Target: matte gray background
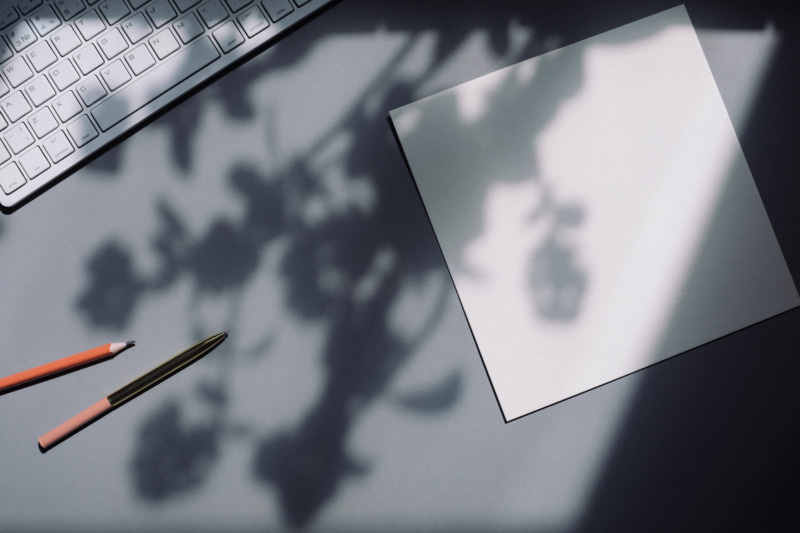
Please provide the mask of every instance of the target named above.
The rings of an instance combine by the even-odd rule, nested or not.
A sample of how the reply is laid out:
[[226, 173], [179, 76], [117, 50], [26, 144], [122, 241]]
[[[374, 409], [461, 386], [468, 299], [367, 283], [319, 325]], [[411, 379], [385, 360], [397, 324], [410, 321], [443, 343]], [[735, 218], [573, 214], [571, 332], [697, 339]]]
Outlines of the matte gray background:
[[[345, 0], [277, 45], [178, 106], [50, 191], [0, 222], [0, 347], [0, 373], [6, 374], [110, 341], [137, 340], [137, 347], [112, 361], [0, 397], [0, 531], [373, 531], [378, 530], [579, 532], [601, 530], [796, 530], [798, 417], [797, 377], [798, 313], [797, 309], [507, 425], [501, 416], [417, 194], [387, 121], [387, 111], [485, 73], [674, 6], [676, 2], [380, 2]], [[686, 2], [793, 277], [798, 280], [797, 209], [797, 26], [787, 9], [761, 0], [732, 9], [722, 2]], [[232, 331], [224, 346], [196, 365], [41, 456], [35, 444], [39, 435], [190, 344], [222, 328]]]

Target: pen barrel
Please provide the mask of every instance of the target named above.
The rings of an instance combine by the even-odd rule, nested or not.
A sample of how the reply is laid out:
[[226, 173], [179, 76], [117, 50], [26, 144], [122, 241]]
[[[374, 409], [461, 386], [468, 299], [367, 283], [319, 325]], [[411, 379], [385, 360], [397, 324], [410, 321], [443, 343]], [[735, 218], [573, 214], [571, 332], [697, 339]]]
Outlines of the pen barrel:
[[17, 386], [64, 371], [109, 357], [113, 354], [111, 350], [111, 344], [107, 344], [92, 349], [29, 369], [0, 379], [0, 391]]
[[107, 397], [103, 399], [41, 436], [38, 441], [40, 448], [43, 452], [70, 435], [81, 429], [113, 408]]
[[143, 393], [201, 358], [221, 344], [227, 336], [227, 332], [222, 332], [201, 341], [189, 348], [147, 373], [109, 395], [108, 400], [112, 406], [117, 407]]

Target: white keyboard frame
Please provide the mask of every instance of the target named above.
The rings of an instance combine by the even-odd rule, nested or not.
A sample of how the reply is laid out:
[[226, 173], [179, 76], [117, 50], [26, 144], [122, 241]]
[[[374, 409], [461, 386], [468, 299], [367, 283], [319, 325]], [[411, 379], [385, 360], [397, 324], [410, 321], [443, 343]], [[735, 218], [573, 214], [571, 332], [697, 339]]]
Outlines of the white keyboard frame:
[[[83, 166], [94, 157], [124, 137], [139, 129], [153, 117], [205, 84], [212, 78], [265, 48], [269, 43], [294, 26], [337, 0], [310, 0], [301, 7], [291, 0], [294, 10], [276, 22], [269, 18], [260, 0], [253, 0], [241, 9], [229, 15], [225, 22], [233, 19], [245, 42], [224, 53], [212, 35], [222, 24], [209, 28], [204, 25], [204, 33], [187, 44], [181, 43], [179, 53], [198, 43], [200, 39], [209, 39], [221, 57], [185, 79], [105, 131], [100, 128], [91, 111], [127, 88], [126, 84], [119, 90], [111, 91], [106, 87], [107, 94], [89, 107], [84, 106], [81, 114], [68, 121], [69, 124], [80, 116], [89, 116], [98, 136], [80, 148], [69, 138], [75, 151], [56, 163], [46, 154], [50, 167], [8, 195], [0, 188], [0, 204], [6, 213], [12, 212]], [[236, 17], [253, 6], [258, 6], [269, 21], [270, 25], [249, 39]], [[105, 30], [82, 45], [88, 42], [94, 43], [113, 27], [119, 27], [124, 22], [142, 11], [156, 0], [151, 1], [137, 9], [130, 9], [131, 13], [122, 20], [112, 25], [106, 24]], [[61, 24], [71, 24], [83, 14], [93, 9], [98, 10], [105, 1], [97, 1], [90, 5], [91, 0], [83, 0], [86, 9]], [[27, 148], [15, 155], [5, 143], [12, 157], [0, 165], [0, 170], [13, 163], [25, 174], [17, 159], [32, 148]], [[8, 126], [0, 133], [0, 138], [14, 125], [27, 121], [39, 108], [35, 108], [23, 118], [12, 124], [8, 117], [4, 116]], [[60, 123], [59, 128], [48, 135], [52, 135], [58, 130], [66, 131], [67, 124]], [[56, 32], [51, 32], [43, 37], [37, 33], [38, 40], [48, 39]], [[22, 86], [14, 88], [5, 80], [12, 93], [21, 90]], [[104, 57], [104, 66], [113, 63], [116, 57], [108, 60]], [[100, 78], [98, 69], [80, 79], [95, 75]], [[193, 12], [207, 0], [203, 1], [186, 12]], [[169, 61], [168, 57], [156, 63], [157, 67]], [[58, 0], [46, 0], [44, 5], [51, 5]], [[15, 53], [14, 58], [24, 54], [24, 50]], [[0, 31], [5, 36], [10, 27]], [[185, 14], [179, 11], [176, 21]], [[162, 28], [157, 28], [152, 33], [157, 34]], [[40, 146], [42, 139], [32, 145]], [[131, 83], [146, 75], [145, 72]], [[227, 7], [226, 0], [221, 1]], [[59, 62], [65, 58], [59, 56]]]

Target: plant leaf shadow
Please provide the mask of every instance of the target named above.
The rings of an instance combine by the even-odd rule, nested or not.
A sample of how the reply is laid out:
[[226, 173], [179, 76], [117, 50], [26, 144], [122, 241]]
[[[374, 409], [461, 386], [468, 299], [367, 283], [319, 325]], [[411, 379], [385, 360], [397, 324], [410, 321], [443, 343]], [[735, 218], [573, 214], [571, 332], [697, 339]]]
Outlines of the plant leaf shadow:
[[[447, 303], [450, 286], [442, 283], [425, 326], [409, 337], [398, 336], [392, 328], [390, 313], [407, 286], [431, 276], [448, 277], [427, 219], [382, 115], [377, 117], [364, 103], [355, 106], [313, 149], [344, 132], [352, 136], [352, 148], [342, 157], [346, 176], [366, 176], [376, 201], [372, 209], [331, 211], [322, 224], [307, 219], [304, 209], [310, 198], [329, 199], [323, 174], [300, 158], [284, 168], [260, 169], [243, 162], [228, 172], [227, 186], [237, 204], [238, 216], [213, 218], [202, 230], [193, 229], [182, 209], [163, 198], [156, 200], [157, 230], [149, 245], [157, 268], [146, 272], [137, 268], [135, 259], [122, 240], [103, 243], [86, 263], [87, 285], [74, 304], [89, 325], [124, 330], [143, 302], [180, 282], [189, 283], [194, 300], [219, 296], [232, 303], [225, 319], [232, 332], [229, 349], [231, 367], [246, 365], [240, 354], [275, 350], [268, 336], [252, 350], [235, 341], [235, 326], [241, 301], [263, 266], [265, 250], [285, 245], [278, 270], [285, 295], [285, 311], [298, 320], [325, 324], [326, 336], [318, 354], [323, 373], [321, 392], [312, 406], [290, 426], [277, 431], [240, 423], [230, 406], [230, 368], [222, 368], [190, 398], [178, 396], [148, 415], [139, 430], [130, 469], [135, 494], [148, 503], [163, 505], [210, 482], [229, 441], [245, 441], [252, 451], [252, 476], [261, 485], [275, 489], [286, 524], [297, 529], [312, 524], [350, 476], [369, 476], [371, 466], [356, 458], [346, 443], [361, 416], [378, 400], [387, 398], [411, 416], [446, 416], [466, 393], [461, 368], [450, 369], [434, 386], [400, 394], [392, 393], [389, 385], [439, 323]], [[546, 16], [523, 15], [514, 21], [536, 31], [536, 38], [510, 55], [509, 17], [492, 6], [469, 2], [476, 17], [451, 23], [450, 14], [426, 3], [416, 5], [428, 18], [402, 6], [391, 16], [366, 1], [337, 7], [324, 16], [332, 21], [303, 27], [303, 35], [280, 42], [280, 52], [253, 59], [159, 119], [171, 132], [176, 175], [190, 175], [196, 155], [192, 141], [198, 130], [200, 111], [212, 103], [219, 104], [233, 120], [254, 121], [257, 113], [244, 93], [266, 73], [292, 68], [328, 38], [372, 33], [377, 26], [404, 32], [412, 42], [432, 29], [447, 27], [433, 50], [428, 67], [413, 80], [379, 80], [360, 101], [387, 111], [420, 98], [421, 90], [479, 29], [488, 35], [489, 48], [509, 64], [547, 51], [560, 41], [573, 42], [586, 36], [587, 25], [574, 23], [567, 7], [554, 9]], [[548, 224], [548, 236], [531, 258], [529, 283], [540, 313], [551, 320], [568, 321], [576, 318], [590, 275], [576, 264], [577, 251], [559, 239], [563, 232], [579, 230], [589, 215], [581, 205], [552, 199], [545, 214], [531, 214], [530, 224]], [[543, 95], [555, 113], [560, 103], [582, 85], [579, 63], [569, 88]], [[460, 200], [461, 209], [478, 209], [490, 180]], [[209, 408], [210, 417], [190, 423], [184, 413], [191, 402]], [[516, 173], [521, 179], [535, 173], [536, 153]], [[466, 246], [481, 228], [465, 228], [459, 246]], [[551, 120], [552, 113], [530, 127], [530, 140]], [[450, 126], [468, 127], [453, 107]], [[489, 122], [506, 113], [489, 108], [484, 119]], [[529, 95], [517, 94], [518, 106]], [[503, 123], [493, 126], [502, 135]]]

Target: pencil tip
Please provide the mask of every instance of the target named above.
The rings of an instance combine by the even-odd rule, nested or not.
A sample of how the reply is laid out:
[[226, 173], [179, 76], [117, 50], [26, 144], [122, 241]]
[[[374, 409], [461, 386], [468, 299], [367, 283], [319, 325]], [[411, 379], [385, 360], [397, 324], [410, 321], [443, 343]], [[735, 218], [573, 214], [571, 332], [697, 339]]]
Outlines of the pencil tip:
[[128, 348], [135, 346], [135, 341], [133, 340], [129, 341], [128, 340], [125, 344], [125, 347]]

